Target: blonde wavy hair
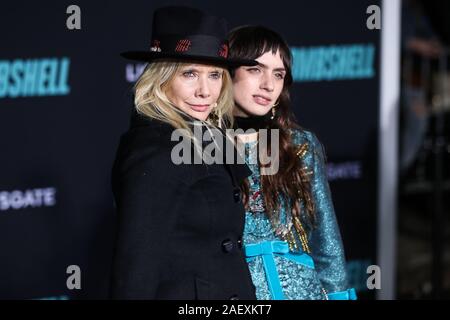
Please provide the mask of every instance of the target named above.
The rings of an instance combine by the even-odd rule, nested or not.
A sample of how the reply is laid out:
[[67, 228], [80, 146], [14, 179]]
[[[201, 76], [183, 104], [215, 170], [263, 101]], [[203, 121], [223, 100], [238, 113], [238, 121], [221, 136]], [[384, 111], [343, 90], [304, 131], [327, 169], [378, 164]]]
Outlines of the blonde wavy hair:
[[[188, 122], [181, 116], [187, 114], [170, 102], [166, 94], [172, 80], [179, 71], [184, 67], [193, 64], [184, 62], [163, 60], [148, 64], [134, 86], [135, 99], [134, 100], [137, 112], [152, 119], [156, 119], [169, 124], [176, 129], [185, 129], [189, 133], [189, 137], [192, 138], [193, 134]], [[218, 67], [223, 70], [222, 85], [221, 91], [215, 107], [206, 121], [202, 121], [210, 127], [224, 126], [231, 127], [233, 123], [232, 111], [234, 103], [233, 98], [231, 76], [226, 68]], [[220, 114], [222, 119], [220, 123], [218, 121], [214, 115]]]

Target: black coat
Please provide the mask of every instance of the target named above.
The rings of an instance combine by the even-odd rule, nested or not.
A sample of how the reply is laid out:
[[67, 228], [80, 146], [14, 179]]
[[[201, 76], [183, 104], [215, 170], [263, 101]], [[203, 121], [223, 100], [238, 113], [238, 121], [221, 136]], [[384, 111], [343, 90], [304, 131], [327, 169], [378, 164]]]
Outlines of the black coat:
[[122, 136], [113, 169], [112, 181], [117, 213], [117, 237], [112, 272], [111, 299], [255, 299], [255, 291], [242, 248], [242, 237], [245, 215], [243, 205], [236, 196], [236, 188], [245, 177], [252, 174], [246, 165], [190, 164], [174, 165], [171, 160], [172, 147], [179, 142], [171, 142], [172, 126], [158, 121], [139, 117], [135, 118], [129, 131]]

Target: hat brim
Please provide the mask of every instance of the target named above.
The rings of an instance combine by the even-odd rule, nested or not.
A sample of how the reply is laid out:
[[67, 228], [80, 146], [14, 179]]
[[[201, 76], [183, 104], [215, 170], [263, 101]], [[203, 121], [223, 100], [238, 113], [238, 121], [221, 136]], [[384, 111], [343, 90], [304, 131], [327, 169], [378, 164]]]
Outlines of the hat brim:
[[153, 62], [156, 60], [168, 59], [172, 60], [187, 61], [204, 62], [229, 67], [250, 66], [254, 66], [258, 64], [258, 62], [254, 60], [244, 59], [227, 59], [219, 57], [204, 56], [194, 55], [170, 54], [158, 52], [134, 51], [128, 51], [120, 53], [121, 56], [127, 59], [136, 61], [149, 62]]

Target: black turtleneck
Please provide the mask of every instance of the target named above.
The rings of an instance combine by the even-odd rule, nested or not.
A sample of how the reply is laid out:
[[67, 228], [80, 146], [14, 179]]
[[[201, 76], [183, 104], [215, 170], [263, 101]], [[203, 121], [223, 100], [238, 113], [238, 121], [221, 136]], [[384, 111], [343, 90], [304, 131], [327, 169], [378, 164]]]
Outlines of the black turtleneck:
[[268, 114], [261, 116], [256, 116], [244, 117], [236, 116], [234, 117], [235, 121], [235, 126], [234, 124], [235, 129], [241, 129], [245, 131], [249, 129], [253, 129], [256, 131], [260, 130], [258, 129], [263, 129], [268, 127], [270, 120], [270, 116], [271, 115]]

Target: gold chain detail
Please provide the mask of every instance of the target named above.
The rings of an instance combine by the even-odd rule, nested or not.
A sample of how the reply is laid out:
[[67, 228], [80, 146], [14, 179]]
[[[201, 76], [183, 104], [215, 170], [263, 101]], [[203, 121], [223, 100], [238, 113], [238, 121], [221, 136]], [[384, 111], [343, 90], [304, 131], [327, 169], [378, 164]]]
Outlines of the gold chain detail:
[[307, 235], [298, 217], [294, 217], [294, 226], [299, 236], [302, 246], [303, 251], [307, 253], [311, 253], [308, 243], [308, 240]]
[[298, 157], [304, 157], [304, 156], [306, 153], [308, 149], [308, 143], [302, 143], [304, 144], [300, 144], [298, 148], [296, 153]]

